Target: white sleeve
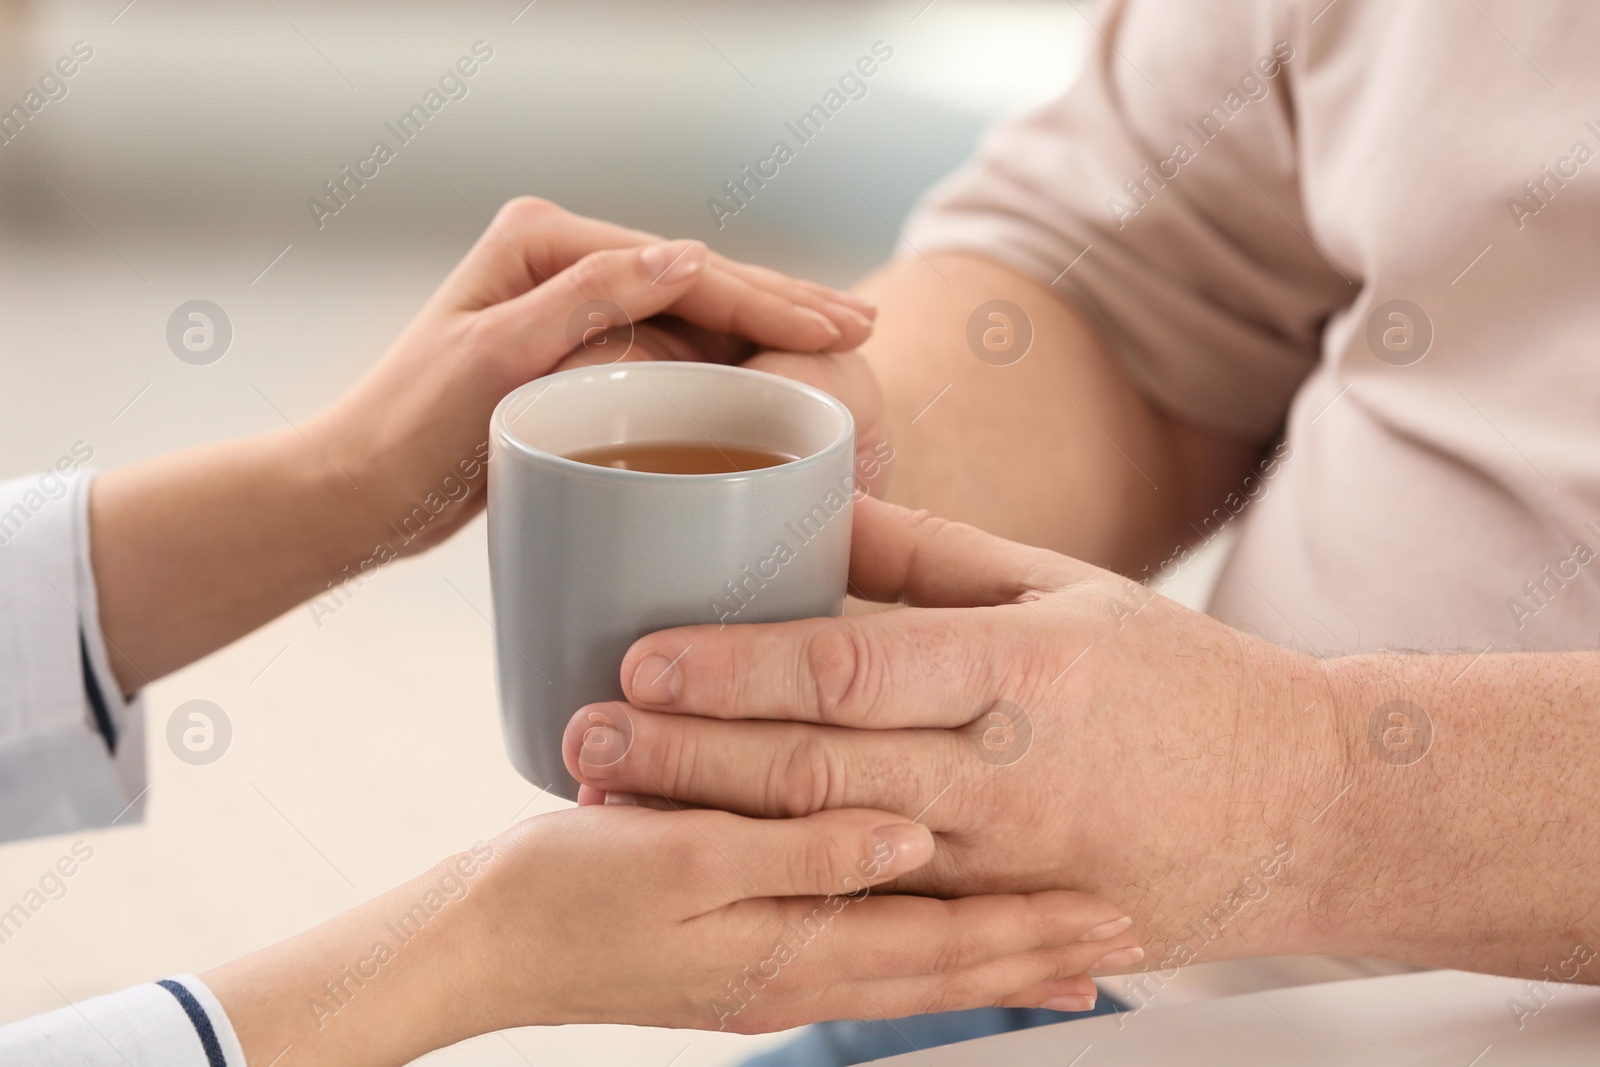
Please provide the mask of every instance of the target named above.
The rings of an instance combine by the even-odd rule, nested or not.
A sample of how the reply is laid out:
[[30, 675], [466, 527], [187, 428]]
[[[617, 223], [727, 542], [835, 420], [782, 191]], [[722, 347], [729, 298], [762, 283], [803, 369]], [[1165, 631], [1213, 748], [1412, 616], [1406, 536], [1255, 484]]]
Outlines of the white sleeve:
[[0, 842], [142, 819], [146, 776], [142, 701], [125, 700], [111, 672], [99, 621], [96, 590], [90, 560], [88, 501], [92, 472], [81, 465], [93, 452], [80, 441], [53, 471], [0, 483]]
[[226, 1013], [208, 988], [194, 976], [180, 975], [160, 982], [140, 985], [112, 995], [97, 997], [0, 1028], [0, 1063], [45, 1067], [247, 1067], [243, 1053]]

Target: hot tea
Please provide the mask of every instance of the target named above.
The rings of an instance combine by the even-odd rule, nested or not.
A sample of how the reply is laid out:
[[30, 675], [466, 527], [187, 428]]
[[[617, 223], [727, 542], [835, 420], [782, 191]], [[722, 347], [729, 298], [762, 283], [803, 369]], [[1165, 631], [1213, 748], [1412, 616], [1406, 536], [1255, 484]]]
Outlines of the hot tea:
[[618, 444], [586, 449], [568, 454], [567, 458], [598, 466], [634, 471], [668, 474], [723, 474], [756, 470], [791, 462], [798, 457], [765, 449], [741, 445], [703, 441], [669, 441]]

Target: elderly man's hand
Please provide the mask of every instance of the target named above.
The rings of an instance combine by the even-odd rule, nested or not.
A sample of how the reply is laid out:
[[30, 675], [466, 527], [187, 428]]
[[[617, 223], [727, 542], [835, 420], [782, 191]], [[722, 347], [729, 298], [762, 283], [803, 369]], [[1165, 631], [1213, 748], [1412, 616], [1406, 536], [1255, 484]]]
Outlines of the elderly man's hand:
[[[683, 628], [649, 635], [631, 649], [621, 669], [629, 704], [581, 710], [567, 732], [564, 757], [592, 803], [604, 792], [654, 795], [761, 816], [796, 816], [828, 808], [868, 806], [918, 817], [937, 834], [938, 855], [896, 888], [942, 896], [1070, 888], [1105, 896], [1135, 915], [1139, 939], [1154, 950], [1187, 944], [1207, 957], [1320, 948], [1296, 851], [1297, 835], [1338, 789], [1345, 756], [1314, 707], [1329, 685], [1318, 662], [1249, 637], [1106, 571], [863, 497], [857, 505], [851, 591], [874, 601], [905, 601], [910, 609], [770, 625]], [[623, 722], [630, 737], [614, 737], [601, 720]]]

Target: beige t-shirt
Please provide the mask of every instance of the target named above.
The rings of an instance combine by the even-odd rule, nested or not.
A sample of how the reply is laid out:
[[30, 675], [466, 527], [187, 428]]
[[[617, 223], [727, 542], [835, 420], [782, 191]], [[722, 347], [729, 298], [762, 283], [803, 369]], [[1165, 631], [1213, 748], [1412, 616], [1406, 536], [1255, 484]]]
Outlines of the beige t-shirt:
[[1593, 648], [1600, 639], [1600, 161], [1600, 5], [1584, 1], [1120, 0], [1097, 11], [1093, 50], [1080, 83], [1056, 103], [994, 129], [975, 162], [934, 190], [907, 228], [915, 248], [975, 250], [1074, 297], [1098, 324], [1131, 376], [1156, 404], [1195, 424], [1262, 444], [1287, 435], [1271, 474], [1242, 487], [1241, 535], [1210, 605], [1217, 617], [1277, 642], [1328, 655], [1384, 648], [1444, 650]]

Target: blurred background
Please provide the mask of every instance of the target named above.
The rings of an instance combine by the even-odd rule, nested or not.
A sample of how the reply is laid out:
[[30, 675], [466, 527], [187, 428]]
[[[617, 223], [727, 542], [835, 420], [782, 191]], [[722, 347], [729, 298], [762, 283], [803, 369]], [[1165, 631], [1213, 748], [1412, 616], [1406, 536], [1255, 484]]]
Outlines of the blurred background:
[[[83, 440], [100, 467], [304, 419], [337, 396], [375, 359], [507, 197], [531, 192], [579, 211], [670, 235], [703, 238], [723, 253], [845, 285], [886, 257], [914, 197], [967, 156], [992, 119], [1055, 95], [1071, 82], [1092, 27], [1079, 7], [1063, 0], [917, 0], [856, 3], [686, 0], [566, 0], [316, 4], [299, 0], [101, 0], [44, 4], [0, 1], [0, 108], [20, 102], [61, 55], [93, 49], [59, 94], [0, 143], [0, 478], [44, 468]], [[180, 970], [196, 972], [303, 929], [542, 809], [557, 806], [514, 774], [502, 754], [494, 692], [487, 570], [481, 520], [439, 551], [386, 568], [330, 618], [297, 611], [146, 692], [152, 787], [143, 824], [0, 846], [0, 902], [15, 900], [80, 836], [95, 858], [0, 951], [0, 1022]], [[428, 1057], [429, 1064], [729, 1064], [776, 1039], [608, 1026], [495, 1034]], [[720, 230], [706, 201], [757, 159], [878, 40], [894, 52], [853, 101]], [[362, 156], [454, 63], [481, 41], [493, 52], [465, 87], [320, 229], [306, 203]], [[232, 322], [233, 342], [221, 361], [196, 367], [175, 359], [164, 334], [173, 309], [192, 298], [214, 301]], [[230, 749], [207, 767], [179, 762], [163, 741], [168, 716], [189, 699], [212, 700], [232, 722]]]

